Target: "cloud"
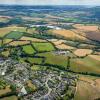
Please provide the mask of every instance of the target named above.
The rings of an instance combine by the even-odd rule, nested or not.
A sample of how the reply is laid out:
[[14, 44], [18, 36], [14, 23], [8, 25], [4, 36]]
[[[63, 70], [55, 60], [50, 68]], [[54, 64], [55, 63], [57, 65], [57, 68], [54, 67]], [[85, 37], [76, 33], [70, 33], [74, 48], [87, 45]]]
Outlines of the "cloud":
[[28, 5], [100, 5], [100, 0], [0, 0], [0, 4], [22, 4], [25, 5], [23, 4]]

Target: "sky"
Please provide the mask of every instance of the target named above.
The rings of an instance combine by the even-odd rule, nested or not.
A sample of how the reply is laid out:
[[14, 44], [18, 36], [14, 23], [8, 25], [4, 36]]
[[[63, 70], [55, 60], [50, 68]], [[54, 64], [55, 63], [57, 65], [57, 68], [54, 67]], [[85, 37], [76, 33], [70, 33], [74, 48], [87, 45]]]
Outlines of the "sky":
[[14, 4], [21, 5], [100, 5], [100, 0], [0, 0], [0, 4], [13, 4], [16, 5]]

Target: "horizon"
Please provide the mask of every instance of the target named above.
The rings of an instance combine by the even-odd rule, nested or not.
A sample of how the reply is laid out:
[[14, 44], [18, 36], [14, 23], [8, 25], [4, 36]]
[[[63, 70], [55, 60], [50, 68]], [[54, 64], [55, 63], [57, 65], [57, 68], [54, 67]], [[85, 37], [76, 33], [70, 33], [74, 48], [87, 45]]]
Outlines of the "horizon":
[[39, 6], [44, 5], [42, 6], [48, 5], [52, 6], [53, 5], [77, 5], [75, 6], [79, 5], [90, 6], [100, 6], [100, 0], [69, 0], [71, 1], [67, 0], [58, 0], [60, 1], [56, 0], [50, 0], [52, 1], [48, 0], [0, 0], [0, 5], [34, 5], [32, 6], [37, 5], [41, 5]]

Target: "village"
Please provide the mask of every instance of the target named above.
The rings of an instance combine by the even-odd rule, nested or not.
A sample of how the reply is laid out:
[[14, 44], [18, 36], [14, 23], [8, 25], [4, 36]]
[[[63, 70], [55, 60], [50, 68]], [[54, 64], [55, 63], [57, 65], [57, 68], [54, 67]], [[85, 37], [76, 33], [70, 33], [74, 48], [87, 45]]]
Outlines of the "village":
[[[68, 87], [72, 87], [70, 88], [73, 89], [72, 93], [74, 93], [76, 84], [75, 81], [76, 79], [77, 81], [77, 76], [71, 76], [69, 73], [69, 75], [63, 72], [60, 72], [60, 73], [56, 71], [44, 70], [36, 71], [32, 71], [29, 65], [25, 63], [23, 64], [13, 60], [9, 58], [10, 59], [4, 60], [3, 58], [0, 62], [0, 77], [2, 77], [5, 81], [11, 85], [11, 84], [15, 85], [16, 89], [15, 91], [16, 91], [19, 97], [22, 96], [25, 100], [29, 100], [29, 98], [33, 100], [49, 100], [53, 99], [52, 100], [56, 98], [62, 97], [64, 96], [64, 92]], [[35, 92], [33, 89], [33, 92], [27, 91], [26, 86], [27, 81], [28, 81], [30, 80], [35, 87]]]

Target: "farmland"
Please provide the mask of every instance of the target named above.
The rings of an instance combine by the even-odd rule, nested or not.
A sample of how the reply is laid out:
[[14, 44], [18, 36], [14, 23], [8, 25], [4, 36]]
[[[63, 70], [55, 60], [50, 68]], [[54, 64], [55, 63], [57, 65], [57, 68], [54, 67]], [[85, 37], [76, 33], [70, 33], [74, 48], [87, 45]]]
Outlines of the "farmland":
[[[1, 6], [2, 13], [0, 9], [0, 64], [0, 100], [58, 100], [99, 100], [100, 98], [100, 40], [100, 18], [96, 15], [89, 9], [95, 9], [93, 8], [75, 7], [67, 7], [51, 6], [44, 7], [46, 6], [35, 6], [29, 7], [31, 6], [18, 6], [10, 7], [8, 12], [4, 10], [6, 6], [3, 9]], [[91, 20], [94, 16], [96, 17]], [[97, 8], [93, 11], [95, 12]]]

